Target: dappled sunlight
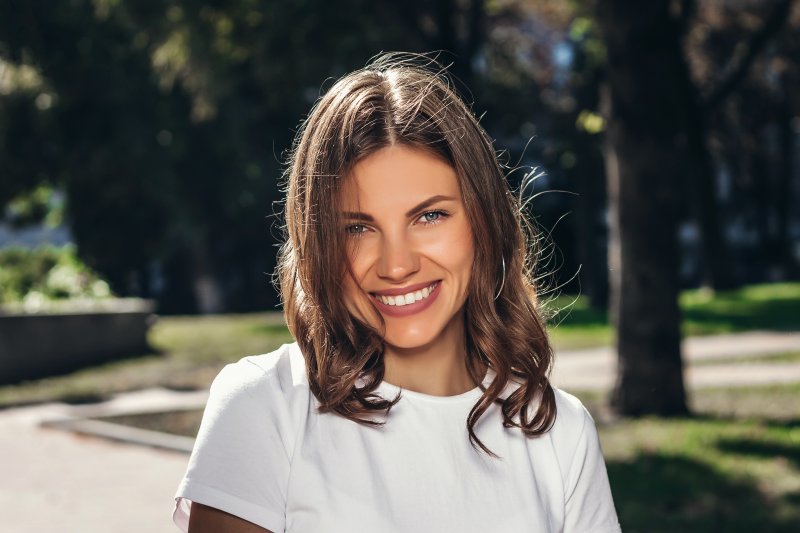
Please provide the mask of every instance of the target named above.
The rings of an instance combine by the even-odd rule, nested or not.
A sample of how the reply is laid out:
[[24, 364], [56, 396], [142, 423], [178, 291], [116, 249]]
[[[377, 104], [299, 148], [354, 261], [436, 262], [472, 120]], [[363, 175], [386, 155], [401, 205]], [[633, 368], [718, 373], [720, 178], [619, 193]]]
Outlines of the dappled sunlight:
[[800, 521], [800, 511], [793, 503], [800, 492], [800, 467], [797, 453], [800, 436], [797, 421], [778, 423], [744, 420], [701, 417], [685, 419], [663, 419], [625, 420], [601, 427], [600, 432], [613, 492], [624, 531], [658, 532], [757, 531], [794, 531]]

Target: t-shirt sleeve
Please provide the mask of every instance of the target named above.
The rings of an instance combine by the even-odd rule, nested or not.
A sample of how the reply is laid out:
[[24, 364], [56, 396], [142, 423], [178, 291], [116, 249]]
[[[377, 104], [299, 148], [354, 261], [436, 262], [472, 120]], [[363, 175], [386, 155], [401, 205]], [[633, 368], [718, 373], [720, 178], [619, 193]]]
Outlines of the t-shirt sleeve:
[[595, 424], [587, 410], [581, 404], [582, 426], [566, 481], [564, 533], [614, 533], [621, 532], [612, 497], [606, 469]]
[[265, 369], [244, 358], [241, 362], [226, 366], [212, 384], [209, 398], [185, 476], [177, 491], [173, 520], [185, 532], [188, 528], [190, 502], [197, 502], [226, 512], [275, 532], [284, 532], [286, 492], [290, 468], [293, 432], [289, 406], [275, 367]]

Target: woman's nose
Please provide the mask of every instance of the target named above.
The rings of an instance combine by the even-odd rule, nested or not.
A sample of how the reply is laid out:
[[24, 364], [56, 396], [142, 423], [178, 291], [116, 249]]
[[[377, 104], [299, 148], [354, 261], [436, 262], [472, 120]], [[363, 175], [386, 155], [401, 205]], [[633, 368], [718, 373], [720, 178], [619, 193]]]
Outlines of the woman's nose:
[[419, 271], [419, 259], [418, 254], [413, 245], [405, 234], [400, 236], [385, 237], [382, 246], [377, 272], [379, 277], [392, 281], [400, 281]]

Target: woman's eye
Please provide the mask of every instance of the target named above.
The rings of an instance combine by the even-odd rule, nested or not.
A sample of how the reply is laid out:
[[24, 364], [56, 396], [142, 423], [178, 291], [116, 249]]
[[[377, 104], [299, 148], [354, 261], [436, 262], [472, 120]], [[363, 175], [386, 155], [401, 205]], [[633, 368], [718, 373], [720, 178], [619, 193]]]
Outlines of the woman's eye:
[[435, 223], [439, 221], [447, 215], [442, 211], [431, 211], [423, 213], [420, 217], [419, 220], [424, 223]]
[[366, 230], [366, 226], [359, 224], [354, 224], [346, 226], [345, 230], [347, 234], [351, 235], [355, 235], [355, 236], [363, 234]]

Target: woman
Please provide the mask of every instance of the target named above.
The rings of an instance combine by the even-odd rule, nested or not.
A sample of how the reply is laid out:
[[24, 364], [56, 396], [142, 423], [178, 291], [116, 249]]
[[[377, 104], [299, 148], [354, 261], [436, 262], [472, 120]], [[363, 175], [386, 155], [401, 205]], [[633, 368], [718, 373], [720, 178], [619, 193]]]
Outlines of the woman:
[[177, 493], [175, 523], [192, 532], [514, 531], [615, 532], [619, 529], [593, 421], [577, 399], [553, 388], [547, 378], [553, 355], [538, 310], [519, 206], [510, 192], [487, 134], [441, 74], [415, 65], [413, 59], [385, 56], [338, 81], [315, 106], [301, 130], [292, 153], [286, 207], [287, 240], [281, 252], [279, 274], [286, 318], [297, 343], [227, 366], [215, 380], [188, 471]]

